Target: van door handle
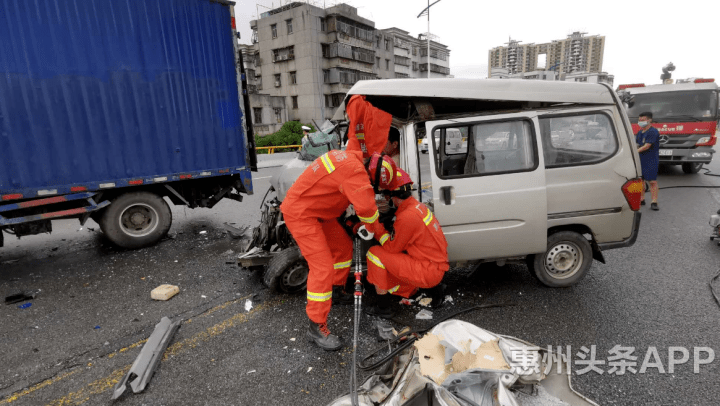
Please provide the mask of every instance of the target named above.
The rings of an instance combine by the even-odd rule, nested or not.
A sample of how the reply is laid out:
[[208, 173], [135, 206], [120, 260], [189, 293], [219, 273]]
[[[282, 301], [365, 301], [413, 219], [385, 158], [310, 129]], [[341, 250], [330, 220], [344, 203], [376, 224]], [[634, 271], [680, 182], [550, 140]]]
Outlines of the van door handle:
[[440, 188], [441, 195], [444, 203], [445, 205], [449, 205], [452, 204], [452, 196], [454, 191], [454, 187], [452, 186], [445, 186]]

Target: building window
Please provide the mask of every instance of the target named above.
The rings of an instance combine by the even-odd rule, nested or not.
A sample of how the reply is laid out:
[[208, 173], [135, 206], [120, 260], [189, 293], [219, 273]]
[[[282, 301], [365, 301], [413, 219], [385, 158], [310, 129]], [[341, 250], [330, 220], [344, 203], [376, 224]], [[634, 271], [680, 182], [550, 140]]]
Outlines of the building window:
[[386, 70], [389, 70], [390, 68], [390, 60], [388, 59], [384, 60], [386, 61]]
[[326, 22], [325, 18], [320, 18], [320, 29], [323, 33], [324, 32], [327, 30]]
[[292, 104], [292, 108], [294, 109], [298, 109], [298, 96], [291, 96]]
[[344, 97], [344, 94], [332, 94], [332, 105], [335, 106], [340, 106], [341, 103]]
[[385, 50], [390, 50], [390, 41], [389, 39], [385, 39]]
[[277, 26], [276, 24], [272, 24], [271, 27], [272, 38], [274, 39], [277, 38]]
[[297, 84], [296, 71], [291, 71], [293, 72], [289, 72], [289, 80], [290, 84]]
[[413, 61], [412, 64], [412, 69], [413, 71], [417, 71], [418, 70], [418, 66], [417, 62]]
[[325, 106], [328, 107], [333, 107], [331, 101], [331, 96], [326, 94], [327, 95], [324, 95]]
[[414, 47], [413, 45], [412, 50], [412, 55], [417, 55], [417, 47]]
[[381, 45], [381, 37], [379, 36], [377, 37], [376, 38], [376, 47], [379, 49]]
[[380, 57], [376, 57], [376, 65], [379, 70], [380, 67], [380, 59], [381, 59]]
[[281, 123], [282, 122], [282, 118], [281, 113], [282, 115], [282, 109], [280, 108], [276, 108], [274, 109], [276, 121], [277, 123]]
[[288, 19], [287, 21], [286, 19], [287, 29], [287, 34], [289, 35], [293, 33], [293, 30], [292, 19]]
[[323, 83], [329, 83], [330, 81], [330, 71], [328, 70], [323, 70]]
[[254, 118], [255, 124], [257, 124], [262, 123], [262, 108], [253, 108]]
[[274, 75], [275, 79], [275, 87], [280, 87], [281, 85], [281, 76], [280, 74], [276, 74]]
[[321, 44], [322, 57], [329, 58], [329, 44]]

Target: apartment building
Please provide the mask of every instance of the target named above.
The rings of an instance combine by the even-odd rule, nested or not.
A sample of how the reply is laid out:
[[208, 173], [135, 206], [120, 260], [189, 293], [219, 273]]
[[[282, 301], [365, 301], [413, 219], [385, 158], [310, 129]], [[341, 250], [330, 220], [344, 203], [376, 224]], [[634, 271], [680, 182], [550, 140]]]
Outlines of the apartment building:
[[380, 74], [380, 78], [442, 78], [449, 77], [450, 73], [449, 64], [449, 58], [450, 50], [444, 45], [431, 40], [430, 43], [430, 74], [428, 77], [428, 44], [426, 39], [421, 38], [420, 34], [417, 38], [409, 35], [409, 32], [395, 27], [381, 30], [384, 35], [388, 38], [392, 38], [393, 44], [394, 72], [385, 71]]
[[[306, 3], [294, 2], [261, 14], [259, 19], [251, 21], [252, 45], [241, 45], [247, 72], [253, 123], [258, 135], [276, 132], [285, 121], [292, 120], [310, 123], [314, 120], [318, 123], [331, 118], [353, 84], [360, 80], [406, 77], [427, 77], [427, 42], [423, 53], [418, 47], [415, 51], [418, 55], [412, 55], [413, 48], [408, 44], [418, 42], [406, 32], [396, 28], [377, 30], [374, 22], [358, 15], [357, 8], [342, 3], [328, 8], [321, 8]], [[431, 41], [430, 70], [431, 77], [447, 77], [449, 73], [449, 51], [445, 45]], [[413, 75], [413, 60], [426, 63], [423, 69], [418, 62], [417, 75]], [[401, 46], [396, 47], [396, 36], [401, 37], [398, 41]]]
[[509, 75], [535, 71], [550, 70], [555, 71], [560, 77], [564, 74], [589, 73], [601, 73], [605, 42], [605, 37], [597, 35], [587, 36], [581, 32], [574, 32], [564, 39], [538, 44], [523, 44], [519, 41], [510, 39], [504, 46], [494, 48], [489, 51], [488, 60], [488, 77], [492, 77], [493, 68], [507, 69]]

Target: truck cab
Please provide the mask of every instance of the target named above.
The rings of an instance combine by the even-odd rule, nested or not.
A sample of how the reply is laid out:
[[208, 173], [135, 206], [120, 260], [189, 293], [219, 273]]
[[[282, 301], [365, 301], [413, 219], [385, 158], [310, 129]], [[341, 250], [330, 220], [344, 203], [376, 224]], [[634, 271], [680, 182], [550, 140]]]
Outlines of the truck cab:
[[660, 145], [659, 158], [660, 164], [671, 165], [681, 165], [683, 171], [688, 174], [695, 174], [706, 164], [710, 163], [715, 152], [713, 148], [716, 144], [719, 115], [718, 105], [719, 91], [714, 79], [680, 79], [676, 83], [652, 85], [638, 84], [622, 85], [618, 87], [618, 92], [628, 94], [627, 114], [633, 126], [633, 132], [636, 133], [641, 129], [636, 125], [639, 114], [650, 111], [653, 115], [653, 125], [660, 133]]

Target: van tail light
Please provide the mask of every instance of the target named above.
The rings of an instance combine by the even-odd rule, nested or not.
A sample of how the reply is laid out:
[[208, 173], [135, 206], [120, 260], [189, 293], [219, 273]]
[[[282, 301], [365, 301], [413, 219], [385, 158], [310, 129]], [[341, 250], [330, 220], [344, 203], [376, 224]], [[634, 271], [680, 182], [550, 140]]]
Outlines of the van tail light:
[[696, 144], [696, 146], [712, 146], [716, 145], [717, 141], [717, 136], [713, 135], [709, 137], [703, 137], [698, 140]]
[[641, 201], [642, 196], [644, 192], [644, 181], [640, 178], [637, 178], [627, 181], [621, 188], [624, 195], [632, 211], [637, 211], [640, 209]]

